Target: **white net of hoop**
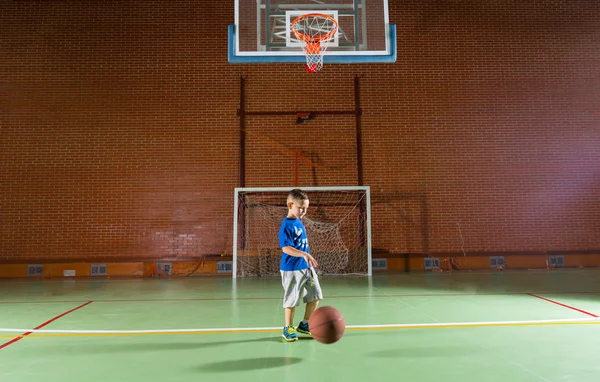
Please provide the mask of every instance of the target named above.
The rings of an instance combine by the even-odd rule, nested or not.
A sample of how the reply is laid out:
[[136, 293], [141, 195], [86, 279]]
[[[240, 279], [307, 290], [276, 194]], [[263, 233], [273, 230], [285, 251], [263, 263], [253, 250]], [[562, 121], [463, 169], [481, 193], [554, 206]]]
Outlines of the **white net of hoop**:
[[307, 63], [306, 67], [309, 72], [315, 72], [321, 70], [323, 63], [323, 56], [328, 47], [330, 42], [335, 38], [338, 29], [338, 25], [335, 19], [327, 15], [321, 14], [307, 14], [299, 17], [294, 20], [291, 27], [294, 35], [302, 44]]

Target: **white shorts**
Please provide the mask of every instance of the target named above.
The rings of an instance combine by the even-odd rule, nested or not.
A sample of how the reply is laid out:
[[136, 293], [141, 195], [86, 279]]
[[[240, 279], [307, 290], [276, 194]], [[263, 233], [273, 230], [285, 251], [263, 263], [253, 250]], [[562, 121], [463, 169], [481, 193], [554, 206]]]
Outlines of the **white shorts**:
[[284, 289], [283, 306], [285, 308], [295, 307], [299, 305], [300, 297], [302, 297], [304, 303], [310, 302], [323, 299], [322, 292], [316, 272], [311, 268], [293, 271], [281, 271], [282, 283]]

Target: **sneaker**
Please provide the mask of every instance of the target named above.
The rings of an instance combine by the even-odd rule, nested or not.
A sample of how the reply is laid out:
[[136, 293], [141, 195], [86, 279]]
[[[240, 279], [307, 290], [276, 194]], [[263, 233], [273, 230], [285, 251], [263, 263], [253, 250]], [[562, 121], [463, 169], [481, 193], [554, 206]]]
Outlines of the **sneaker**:
[[297, 332], [307, 335], [311, 336], [311, 335], [308, 323], [306, 323], [306, 324], [302, 322], [301, 321], [296, 329]]
[[287, 326], [283, 328], [282, 336], [286, 342], [292, 342], [298, 340], [297, 333], [296, 335], [296, 330], [291, 326]]

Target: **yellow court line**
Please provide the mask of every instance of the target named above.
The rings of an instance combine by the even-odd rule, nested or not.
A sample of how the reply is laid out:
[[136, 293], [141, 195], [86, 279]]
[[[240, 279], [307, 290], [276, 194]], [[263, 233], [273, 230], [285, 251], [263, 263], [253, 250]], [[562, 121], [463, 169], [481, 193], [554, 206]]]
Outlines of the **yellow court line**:
[[574, 325], [596, 325], [600, 324], [600, 321], [558, 321], [556, 322], [529, 322], [519, 323], [493, 323], [453, 324], [443, 325], [445, 324], [437, 325], [404, 325], [380, 327], [361, 327], [349, 328], [346, 330], [361, 331], [397, 330], [400, 329], [447, 329], [466, 328], [489, 327], [522, 327], [545, 326]]
[[[538, 322], [511, 322], [481, 323], [439, 324], [403, 325], [352, 327], [347, 327], [345, 331], [379, 331], [409, 329], [454, 329], [467, 328], [490, 327], [525, 327], [548, 326], [575, 325], [599, 325], [600, 321], [557, 321], [545, 322], [542, 321]], [[207, 331], [163, 331], [133, 332], [79, 333], [33, 333], [26, 335], [11, 335], [1, 334], [0, 338], [8, 338], [12, 339], [17, 338], [46, 337], [126, 337], [156, 335], [191, 335], [245, 333], [279, 333], [281, 329], [232, 329], [229, 330]]]
[[204, 331], [200, 332], [196, 331], [167, 332], [163, 331], [147, 332], [129, 332], [120, 333], [116, 332], [110, 333], [111, 332], [103, 333], [32, 333], [28, 335], [19, 335], [15, 336], [5, 335], [0, 335], [0, 338], [21, 338], [44, 337], [130, 337], [137, 336], [160, 335], [183, 335], [214, 334], [246, 333], [278, 333], [282, 330], [254, 330], [232, 329], [225, 331]]

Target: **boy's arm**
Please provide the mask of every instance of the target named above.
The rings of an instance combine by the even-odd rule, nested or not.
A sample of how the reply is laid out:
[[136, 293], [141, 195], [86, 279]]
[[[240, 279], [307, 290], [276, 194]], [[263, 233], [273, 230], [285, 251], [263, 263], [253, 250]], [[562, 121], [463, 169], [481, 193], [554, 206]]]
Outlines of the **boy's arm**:
[[317, 267], [318, 265], [317, 261], [309, 254], [303, 251], [302, 251], [290, 246], [286, 246], [282, 248], [282, 251], [286, 254], [290, 256], [297, 257], [301, 257], [305, 259], [309, 265], [313, 267]]

